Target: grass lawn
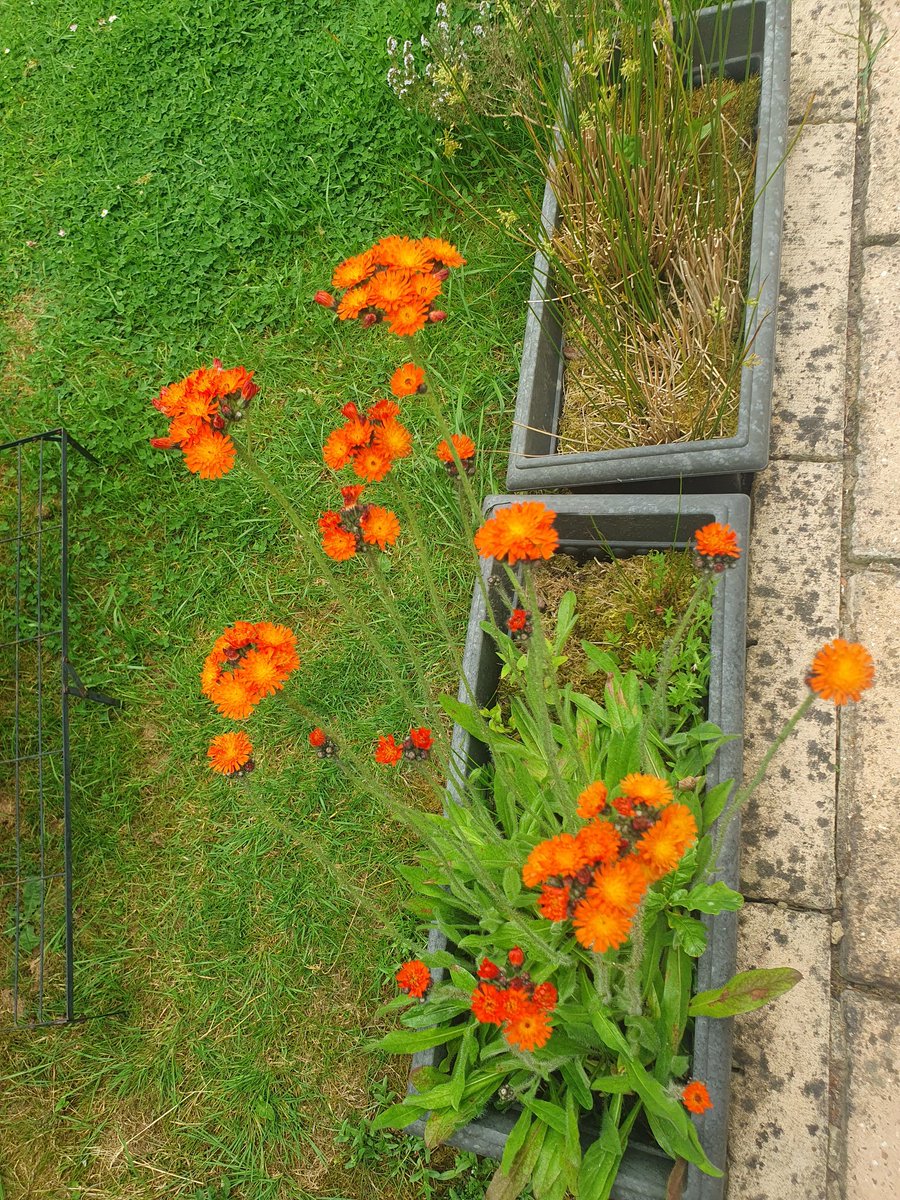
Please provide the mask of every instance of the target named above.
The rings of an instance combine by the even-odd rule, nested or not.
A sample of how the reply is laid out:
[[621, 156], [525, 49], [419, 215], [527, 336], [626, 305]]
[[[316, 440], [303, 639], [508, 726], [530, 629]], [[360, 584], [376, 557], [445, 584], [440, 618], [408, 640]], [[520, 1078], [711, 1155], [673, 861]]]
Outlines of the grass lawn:
[[[339, 327], [309, 300], [338, 260], [390, 232], [451, 238], [470, 261], [447, 284], [448, 322], [427, 331], [425, 356], [448, 423], [479, 441], [478, 492], [502, 489], [529, 268], [509, 242], [468, 206], [509, 208], [505, 187], [463, 149], [452, 165], [465, 202], [446, 200], [433, 127], [400, 109], [384, 82], [386, 35], [417, 36], [432, 6], [410, 0], [192, 0], [68, 0], [19, 0], [0, 15], [0, 228], [6, 253], [0, 287], [0, 432], [3, 440], [63, 424], [103, 461], [100, 472], [72, 465], [72, 651], [85, 681], [125, 701], [121, 716], [85, 706], [73, 726], [77, 1006], [84, 1014], [124, 1008], [124, 1017], [0, 1037], [0, 1197], [354, 1198], [484, 1194], [472, 1173], [434, 1183], [426, 1172], [450, 1168], [453, 1155], [425, 1157], [401, 1137], [365, 1135], [359, 1120], [404, 1083], [405, 1061], [386, 1063], [363, 1050], [399, 961], [422, 947], [422, 925], [405, 910], [395, 868], [412, 854], [408, 836], [332, 765], [317, 762], [304, 742], [309, 726], [273, 698], [248, 721], [260, 768], [242, 785], [215, 779], [204, 765], [207, 739], [229, 727], [199, 694], [199, 668], [220, 628], [240, 618], [287, 623], [297, 632], [303, 666], [288, 687], [299, 700], [335, 715], [361, 745], [403, 723], [391, 684], [268, 498], [240, 467], [220, 482], [204, 482], [147, 443], [166, 423], [148, 404], [161, 386], [215, 357], [252, 368], [261, 387], [245, 437], [310, 522], [338, 496], [319, 449], [343, 402], [378, 397], [406, 352], [382, 330]], [[440, 428], [427, 403], [414, 397], [403, 405], [417, 448], [400, 470], [431, 540], [445, 613], [462, 640], [472, 576], [471, 552], [454, 520], [452, 487], [432, 457]], [[435, 631], [415, 557], [398, 546], [387, 581], [417, 636], [433, 688], [452, 688], [455, 672]], [[363, 620], [386, 644], [396, 640], [358, 561], [341, 568]], [[62, 972], [58, 953], [48, 963], [51, 981]]]

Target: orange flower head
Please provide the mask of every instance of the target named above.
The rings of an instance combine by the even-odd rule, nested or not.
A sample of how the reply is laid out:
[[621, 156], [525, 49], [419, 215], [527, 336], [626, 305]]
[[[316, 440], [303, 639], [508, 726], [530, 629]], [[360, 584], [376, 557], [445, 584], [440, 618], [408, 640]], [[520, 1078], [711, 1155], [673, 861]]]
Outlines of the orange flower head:
[[475, 442], [466, 435], [456, 434], [451, 436], [449, 445], [446, 440], [442, 440], [437, 447], [435, 452], [438, 459], [445, 464], [451, 464], [455, 462], [451, 446], [455, 449], [458, 457], [463, 462], [474, 457], [476, 450]]
[[254, 695], [238, 674], [224, 676], [211, 690], [210, 698], [216, 706], [221, 715], [231, 720], [241, 720], [246, 718], [254, 709], [256, 702]]
[[375, 752], [375, 761], [381, 764], [388, 765], [396, 765], [402, 757], [403, 752], [402, 747], [396, 744], [393, 734], [385, 736], [383, 735], [379, 736]]
[[341, 488], [342, 505], [342, 509], [348, 509], [356, 507], [361, 496], [364, 490], [364, 485], [350, 485]]
[[648, 774], [632, 773], [627, 775], [621, 780], [620, 787], [622, 794], [634, 803], [646, 805], [653, 808], [661, 808], [670, 803], [673, 797], [672, 788], [666, 780]]
[[537, 985], [534, 989], [532, 997], [534, 1003], [540, 1008], [547, 1012], [552, 1012], [558, 1002], [558, 993], [556, 987], [548, 981]]
[[569, 903], [570, 891], [568, 887], [555, 887], [545, 884], [538, 900], [538, 908], [542, 916], [550, 921], [557, 922], [567, 919]]
[[332, 286], [341, 289], [352, 288], [364, 282], [372, 273], [375, 267], [375, 260], [371, 250], [367, 250], [361, 254], [349, 257], [335, 268], [332, 278]]
[[421, 750], [429, 750], [433, 744], [433, 736], [431, 730], [427, 727], [410, 728], [409, 738], [414, 748]]
[[411, 362], [398, 368], [392, 376], [390, 383], [390, 389], [393, 395], [398, 398], [403, 398], [417, 393], [424, 389], [425, 371]]
[[425, 326], [427, 319], [427, 305], [415, 300], [400, 305], [389, 314], [388, 331], [398, 336], [412, 336]]
[[679, 804], [671, 804], [664, 809], [660, 817], [650, 829], [645, 832], [636, 845], [636, 852], [646, 868], [651, 880], [659, 879], [676, 868], [685, 852], [696, 838], [697, 830], [695, 819], [687, 807]]
[[513, 1020], [509, 1021], [504, 1032], [504, 1037], [509, 1044], [523, 1051], [532, 1052], [546, 1044], [552, 1033], [548, 1012], [536, 1005], [531, 1005]]
[[596, 816], [605, 807], [607, 796], [607, 788], [603, 782], [599, 781], [591, 784], [580, 793], [577, 799], [577, 806], [576, 811], [578, 816], [588, 820]]
[[283, 678], [271, 654], [267, 651], [256, 649], [248, 652], [241, 664], [239, 675], [255, 700], [274, 693], [283, 687]]
[[466, 259], [461, 256], [455, 246], [449, 242], [438, 238], [422, 238], [419, 243], [432, 259], [450, 268], [457, 268], [466, 264]]
[[361, 478], [369, 482], [379, 482], [386, 476], [391, 467], [391, 459], [378, 449], [374, 447], [369, 447], [358, 452], [354, 458], [353, 463], [354, 472]]
[[740, 557], [741, 551], [737, 541], [737, 534], [729, 525], [716, 522], [712, 522], [697, 530], [694, 535], [694, 547], [697, 557], [709, 563], [730, 559], [736, 560]]
[[332, 510], [328, 510], [320, 516], [317, 522], [319, 529], [324, 533], [331, 533], [336, 531], [342, 529], [342, 520], [341, 513]]
[[355, 450], [370, 445], [374, 431], [374, 427], [369, 421], [359, 417], [349, 419], [343, 428], [344, 434], [350, 447]]
[[429, 306], [441, 293], [442, 289], [441, 280], [431, 273], [425, 274], [414, 274], [410, 283], [410, 292], [413, 297]]
[[601, 902], [630, 916], [634, 913], [649, 884], [646, 872], [636, 857], [630, 855], [620, 861], [604, 865], [594, 876], [594, 885], [587, 890], [586, 900]]
[[588, 865], [589, 859], [577, 837], [564, 833], [547, 840], [544, 844], [549, 877], [574, 878], [582, 867]]
[[874, 679], [874, 662], [868, 651], [860, 643], [850, 643], [838, 637], [825, 645], [815, 656], [808, 680], [809, 687], [823, 699], [833, 701], [837, 707], [850, 701], [859, 702], [862, 692], [872, 686]]
[[372, 282], [370, 292], [370, 304], [382, 309], [386, 314], [391, 315], [402, 306], [413, 302], [414, 298], [411, 288], [412, 274], [407, 270], [386, 270], [378, 274]]
[[432, 264], [432, 256], [420, 242], [406, 237], [391, 236], [381, 239], [373, 248], [374, 256], [377, 263], [390, 268], [401, 268], [418, 272], [430, 271]]
[[323, 458], [327, 466], [334, 470], [339, 470], [348, 465], [353, 456], [353, 446], [347, 434], [345, 426], [332, 431], [327, 438], [323, 448]]
[[253, 643], [256, 639], [257, 627], [253, 622], [238, 620], [225, 630], [222, 636], [226, 645], [230, 648], [240, 650]]
[[681, 1097], [684, 1105], [689, 1111], [698, 1115], [714, 1107], [705, 1084], [699, 1081], [692, 1081], [683, 1089]]
[[392, 461], [406, 457], [410, 454], [412, 445], [412, 436], [409, 430], [394, 418], [384, 421], [380, 428], [376, 430], [372, 446], [387, 456]]
[[365, 508], [360, 523], [363, 539], [367, 544], [376, 545], [382, 550], [395, 543], [400, 533], [400, 525], [397, 517], [393, 512], [382, 507], [374, 505], [370, 505]]
[[253, 748], [249, 738], [244, 731], [224, 733], [213, 738], [208, 749], [208, 756], [212, 770], [227, 776], [235, 774], [251, 760]]
[[431, 986], [431, 974], [425, 963], [417, 959], [404, 962], [394, 977], [400, 990], [415, 998], [422, 998]]
[[611, 949], [618, 949], [627, 940], [630, 929], [630, 917], [620, 909], [614, 908], [600, 901], [584, 899], [576, 907], [573, 918], [576, 938], [583, 945], [601, 955]]
[[559, 536], [553, 524], [556, 514], [539, 501], [527, 501], [499, 509], [475, 534], [475, 545], [483, 558], [507, 559], [512, 566], [519, 560], [549, 559], [559, 545]]
[[236, 449], [230, 437], [214, 431], [207, 431], [190, 440], [184, 447], [185, 464], [189, 470], [204, 479], [216, 479], [226, 474], [233, 468], [236, 457]]
[[510, 983], [504, 995], [504, 1015], [507, 1020], [515, 1020], [519, 1015], [533, 1007], [531, 997], [524, 981], [513, 979]]
[[309, 745], [315, 748], [320, 748], [324, 746], [327, 740], [327, 736], [321, 727], [315, 727], [308, 736]]
[[491, 960], [485, 957], [482, 960], [477, 969], [477, 974], [479, 979], [488, 981], [499, 978], [501, 974], [500, 967]]
[[367, 416], [372, 422], [376, 421], [380, 422], [387, 421], [398, 416], [400, 411], [399, 407], [394, 401], [383, 399], [378, 401], [369, 408], [367, 412]]
[[337, 308], [337, 315], [340, 320], [356, 319], [364, 309], [370, 305], [373, 285], [369, 281], [347, 291], [341, 300]]
[[338, 527], [323, 532], [322, 547], [325, 554], [334, 561], [345, 561], [355, 556], [358, 548], [358, 540], [355, 534], [342, 528]]
[[532, 849], [522, 869], [522, 879], [527, 887], [537, 887], [554, 874], [551, 868], [553, 862], [551, 849], [548, 841], [543, 841]]
[[471, 998], [471, 1010], [477, 1021], [481, 1023], [501, 1025], [505, 1018], [505, 993], [494, 985], [483, 981], [473, 990]]
[[619, 857], [620, 841], [619, 833], [609, 821], [602, 819], [596, 819], [582, 827], [575, 838], [586, 864], [609, 863], [616, 861]]

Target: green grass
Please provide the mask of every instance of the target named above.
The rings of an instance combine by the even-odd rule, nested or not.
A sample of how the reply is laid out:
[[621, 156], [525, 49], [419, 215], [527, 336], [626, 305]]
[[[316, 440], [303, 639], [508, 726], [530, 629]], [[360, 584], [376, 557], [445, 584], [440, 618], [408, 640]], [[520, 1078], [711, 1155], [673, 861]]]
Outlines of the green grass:
[[[309, 300], [338, 259], [388, 232], [445, 234], [470, 260], [447, 285], [448, 323], [428, 330], [425, 353], [446, 419], [483, 447], [475, 488], [482, 494], [502, 483], [529, 270], [491, 226], [473, 217], [466, 201], [509, 208], [502, 182], [458, 161], [459, 207], [445, 202], [432, 128], [397, 107], [384, 82], [386, 34], [411, 36], [423, 27], [429, 4], [389, 0], [302, 0], [286, 6], [135, 0], [105, 26], [106, 9], [76, 0], [65, 10], [43, 0], [5, 11], [0, 62], [0, 232], [11, 249], [0, 283], [2, 353], [0, 434], [13, 438], [62, 423], [103, 461], [100, 471], [72, 462], [72, 646], [83, 679], [126, 702], [121, 716], [85, 705], [74, 720], [77, 1009], [87, 1015], [121, 1008], [123, 1016], [0, 1039], [0, 1183], [6, 1197], [237, 1197], [247, 1199], [423, 1195], [420, 1166], [405, 1173], [390, 1156], [352, 1155], [334, 1136], [372, 1109], [383, 1076], [402, 1089], [405, 1062], [383, 1063], [364, 1052], [398, 960], [421, 947], [422, 929], [404, 910], [394, 867], [410, 858], [409, 837], [333, 765], [316, 762], [304, 743], [308, 726], [276, 697], [248, 722], [260, 768], [244, 785], [214, 779], [203, 764], [208, 737], [228, 727], [198, 694], [199, 666], [220, 628], [238, 618], [282, 620], [296, 630], [304, 666], [288, 687], [296, 698], [334, 716], [360, 747], [404, 720], [388, 679], [269, 499], [243, 470], [210, 484], [147, 444], [166, 424], [148, 403], [162, 385], [215, 356], [253, 368], [261, 388], [245, 437], [310, 522], [337, 497], [319, 450], [342, 402], [379, 396], [407, 349], [378, 331], [339, 327]], [[471, 556], [452, 514], [453, 490], [431, 455], [441, 429], [428, 403], [413, 398], [403, 408], [418, 447], [401, 476], [432, 539], [437, 586], [461, 640], [472, 577]], [[455, 672], [435, 628], [409, 542], [391, 556], [390, 589], [414, 630], [434, 689], [453, 686]], [[368, 592], [362, 562], [343, 568], [362, 620], [389, 644], [392, 627]], [[59, 986], [61, 962], [52, 954], [51, 986]], [[374, 497], [391, 504], [390, 478]]]

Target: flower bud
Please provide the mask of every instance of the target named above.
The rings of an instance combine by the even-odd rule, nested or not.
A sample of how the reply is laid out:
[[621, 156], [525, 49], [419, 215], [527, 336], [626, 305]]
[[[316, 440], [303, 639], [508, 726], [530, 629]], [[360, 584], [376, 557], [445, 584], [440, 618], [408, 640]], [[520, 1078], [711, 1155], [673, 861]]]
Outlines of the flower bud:
[[517, 967], [521, 966], [524, 961], [524, 954], [520, 947], [515, 946], [508, 952], [508, 960], [512, 966]]
[[380, 320], [375, 312], [367, 312], [362, 319], [362, 324], [364, 328], [370, 328]]
[[318, 290], [313, 299], [315, 303], [327, 308], [333, 308], [335, 304], [335, 299], [331, 294], [323, 290]]
[[351, 419], [359, 417], [359, 410], [354, 402], [347, 402], [340, 408], [341, 415], [347, 419]]
[[450, 271], [446, 266], [433, 270], [432, 274], [440, 281], [444, 281], [449, 278]]
[[447, 312], [440, 310], [434, 310], [428, 313], [427, 320], [432, 323], [443, 322], [447, 317]]

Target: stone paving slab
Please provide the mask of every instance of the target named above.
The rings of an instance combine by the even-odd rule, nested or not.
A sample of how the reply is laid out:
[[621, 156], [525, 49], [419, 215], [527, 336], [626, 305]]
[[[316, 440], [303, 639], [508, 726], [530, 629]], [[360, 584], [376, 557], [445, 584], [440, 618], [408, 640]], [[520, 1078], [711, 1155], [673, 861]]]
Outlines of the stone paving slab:
[[851, 541], [853, 554], [868, 558], [900, 558], [900, 425], [897, 403], [900, 366], [900, 245], [868, 247], [863, 256], [862, 308], [860, 327], [860, 365], [856, 473]]
[[798, 122], [803, 119], [811, 99], [812, 103], [807, 120], [813, 122], [855, 122], [857, 97], [859, 10], [859, 0], [792, 0], [790, 122]]
[[898, 811], [900, 785], [900, 570], [868, 571], [851, 577], [848, 590], [848, 613], [853, 636], [867, 647], [875, 660], [876, 678], [872, 689], [864, 693], [860, 703], [848, 705], [841, 722], [840, 755], [842, 785], [840, 799], [840, 841], [848, 848], [843, 887], [845, 937], [842, 942], [842, 972], [852, 981], [897, 987], [900, 982], [900, 826]]
[[826, 1192], [830, 1018], [830, 921], [826, 914], [781, 909], [774, 905], [750, 903], [739, 914], [738, 970], [760, 967], [794, 966], [804, 977], [794, 989], [770, 1005], [735, 1019], [734, 1066], [729, 1136], [729, 1176], [726, 1200], [824, 1200]]
[[[783, 722], [805, 695], [804, 679], [816, 651], [838, 632], [840, 600], [840, 529], [843, 473], [841, 463], [775, 461], [758, 477], [754, 490], [754, 518], [750, 567], [744, 778], [749, 779]], [[746, 894], [753, 899], [788, 901], [802, 907], [829, 909], [835, 904], [835, 864], [834, 859], [836, 726], [833, 705], [817, 705], [770, 765], [768, 774], [745, 811], [742, 836], [742, 882]]]
[[848, 1073], [845, 1200], [900, 1200], [900, 1003], [878, 999], [847, 988], [842, 999], [846, 1031]]
[[900, 234], [900, 154], [897, 149], [900, 132], [900, 0], [874, 0], [869, 39], [873, 49], [882, 33], [889, 39], [878, 50], [870, 69], [869, 112], [869, 173], [865, 204], [865, 230], [868, 237]]
[[786, 456], [841, 459], [844, 449], [847, 304], [856, 131], [854, 123], [807, 125], [800, 134], [786, 165], [785, 206], [771, 451], [774, 458]]

